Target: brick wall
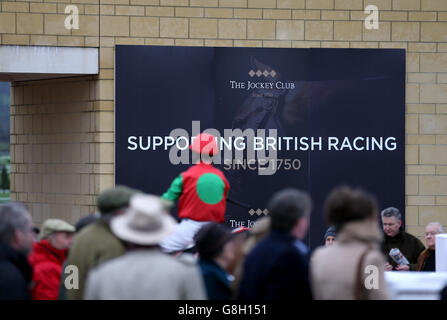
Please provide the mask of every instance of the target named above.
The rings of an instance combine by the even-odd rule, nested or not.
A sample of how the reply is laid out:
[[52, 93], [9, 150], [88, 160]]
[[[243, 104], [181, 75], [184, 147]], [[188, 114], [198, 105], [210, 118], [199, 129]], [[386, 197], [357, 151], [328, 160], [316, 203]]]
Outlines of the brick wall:
[[[81, 152], [79, 166], [93, 170], [89, 173], [76, 171], [75, 167], [67, 167], [68, 185], [80, 183], [82, 193], [87, 185], [85, 175], [90, 174], [88, 192], [77, 197], [77, 193], [67, 193], [76, 201], [83, 199], [81, 204], [67, 198], [65, 213], [73, 212], [74, 216], [92, 209], [93, 195], [106, 186], [113, 184], [113, 104], [114, 48], [115, 44], [260, 47], [403, 48], [407, 50], [406, 161], [406, 209], [408, 230], [422, 238], [426, 222], [438, 221], [447, 226], [447, 0], [100, 0], [76, 0], [4, 1], [0, 2], [0, 44], [83, 46], [100, 47], [100, 75], [89, 80], [96, 95], [87, 102], [105, 111], [79, 109], [73, 113], [81, 118], [81, 134], [86, 127], [84, 113], [89, 113], [96, 126], [89, 126], [92, 141], [75, 140], [75, 146], [89, 144], [88, 162]], [[20, 159], [21, 148], [31, 148], [24, 142], [12, 147], [22, 163], [14, 158], [13, 193], [19, 199], [34, 203], [35, 191], [20, 191], [16, 188], [27, 175], [18, 169], [34, 169], [34, 158], [24, 156]], [[67, 4], [76, 4], [80, 12], [80, 29], [70, 31], [63, 28], [64, 10]], [[366, 16], [363, 10], [369, 3], [378, 6], [380, 13], [380, 30], [366, 30], [363, 21]], [[71, 112], [71, 100], [67, 98], [62, 102], [54, 102], [59, 113], [44, 113], [41, 118], [57, 124], [59, 116], [63, 118]], [[52, 91], [52, 82], [14, 84], [11, 91], [19, 97], [25, 94], [25, 87], [42, 85]], [[16, 108], [22, 118], [38, 116], [30, 111], [46, 110], [44, 105], [33, 101], [29, 108]], [[53, 133], [49, 133], [48, 139], [41, 143], [64, 153], [74, 140], [63, 140], [57, 147], [52, 147]], [[47, 196], [52, 200], [54, 186], [46, 186], [41, 193], [40, 210], [46, 214]], [[47, 170], [53, 164], [67, 165], [57, 157], [56, 162], [44, 163]], [[58, 85], [68, 88], [76, 84], [57, 81]], [[13, 127], [12, 132], [13, 141], [21, 136]], [[58, 206], [54, 207], [54, 214], [58, 214]], [[28, 119], [23, 128], [31, 125]], [[39, 172], [31, 171], [32, 178]], [[105, 131], [98, 131], [97, 125]]]
[[95, 196], [100, 190], [113, 185], [113, 163], [114, 159], [113, 138], [113, 102], [99, 100], [98, 81], [93, 77], [74, 77], [66, 79], [20, 82], [14, 82], [11, 92], [11, 199], [28, 203], [35, 223], [39, 225], [47, 218], [58, 217], [74, 223], [81, 217], [95, 211]]

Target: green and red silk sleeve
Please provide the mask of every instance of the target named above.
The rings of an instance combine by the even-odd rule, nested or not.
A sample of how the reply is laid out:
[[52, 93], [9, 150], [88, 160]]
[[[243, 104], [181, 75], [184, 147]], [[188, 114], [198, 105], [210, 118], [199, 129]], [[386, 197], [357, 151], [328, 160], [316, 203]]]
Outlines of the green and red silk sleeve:
[[162, 198], [175, 202], [180, 196], [182, 194], [183, 188], [183, 178], [181, 173], [177, 178], [174, 179], [169, 188], [162, 196]]

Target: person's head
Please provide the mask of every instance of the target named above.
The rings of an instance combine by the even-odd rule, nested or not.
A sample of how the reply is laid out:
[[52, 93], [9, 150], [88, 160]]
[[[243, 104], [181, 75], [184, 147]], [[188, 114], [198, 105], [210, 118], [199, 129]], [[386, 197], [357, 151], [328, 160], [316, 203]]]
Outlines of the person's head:
[[136, 194], [130, 200], [129, 208], [123, 214], [114, 216], [110, 223], [111, 230], [115, 236], [125, 242], [129, 249], [134, 249], [148, 247], [156, 247], [165, 238], [173, 232], [177, 223], [166, 211], [163, 203], [159, 196], [144, 194]]
[[71, 246], [73, 242], [74, 233], [72, 232], [55, 232], [51, 234], [47, 240], [49, 241], [54, 248], [62, 250], [69, 249]]
[[332, 226], [328, 228], [324, 236], [324, 242], [325, 246], [329, 246], [333, 244], [335, 242], [336, 234], [335, 228], [336, 227]]
[[384, 209], [381, 213], [381, 217], [383, 229], [384, 232], [387, 236], [392, 237], [396, 236], [400, 231], [400, 228], [402, 224], [402, 216], [400, 212], [397, 208], [393, 207], [391, 207]]
[[435, 250], [435, 243], [436, 245], [435, 237], [437, 234], [444, 233], [444, 230], [442, 226], [439, 222], [431, 222], [429, 223], [428, 223], [425, 229], [425, 236], [427, 247], [433, 250]]
[[227, 270], [229, 266], [233, 263], [234, 258], [233, 242], [231, 241], [233, 238], [231, 230], [223, 225], [215, 223], [208, 223], [199, 230], [194, 237], [194, 240], [196, 244], [196, 249], [201, 259], [214, 261], [223, 268]]
[[73, 241], [73, 237], [75, 232], [75, 227], [71, 225], [63, 220], [57, 219], [46, 219], [42, 225], [42, 229], [40, 235], [40, 240], [47, 240], [54, 248], [62, 250], [69, 249]]
[[31, 251], [34, 240], [33, 224], [29, 212], [23, 204], [13, 202], [6, 204], [0, 205], [0, 242], [5, 244], [17, 250], [27, 254]]
[[303, 239], [307, 232], [309, 225], [309, 218], [312, 205], [310, 197], [306, 192], [295, 189], [289, 188], [280, 191], [274, 194], [270, 200], [268, 206], [269, 214], [271, 221], [271, 230], [292, 235], [298, 239]]
[[40, 229], [38, 227], [34, 226], [33, 227], [33, 238], [34, 242], [38, 242], [39, 240]]
[[340, 232], [347, 223], [371, 219], [378, 220], [378, 208], [377, 203], [374, 197], [361, 189], [353, 189], [347, 186], [339, 186], [332, 190], [325, 202], [325, 216], [328, 224], [335, 226], [336, 232]]
[[102, 217], [106, 219], [106, 220], [110, 220], [113, 216], [121, 214], [126, 210], [129, 205], [129, 201], [133, 195], [140, 193], [138, 190], [135, 190], [125, 186], [118, 186], [104, 190], [98, 197], [97, 200], [97, 206]]
[[83, 217], [77, 221], [75, 225], [76, 233], [79, 233], [82, 229], [98, 220], [100, 216], [98, 215], [100, 214], [96, 213], [94, 214]]

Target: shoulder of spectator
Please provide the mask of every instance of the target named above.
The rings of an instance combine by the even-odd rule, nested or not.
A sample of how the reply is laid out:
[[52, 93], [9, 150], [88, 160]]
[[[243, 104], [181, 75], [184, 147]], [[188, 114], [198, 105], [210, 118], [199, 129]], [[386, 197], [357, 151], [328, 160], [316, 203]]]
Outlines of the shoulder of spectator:
[[317, 248], [312, 252], [310, 259], [311, 264], [315, 262], [316, 262], [320, 261], [322, 254], [323, 256], [326, 248], [327, 247], [321, 246]]
[[378, 249], [373, 249], [365, 255], [365, 265], [374, 265], [378, 267], [380, 269], [384, 269], [384, 266], [386, 261], [384, 256], [382, 252]]
[[193, 254], [189, 253], [182, 253], [177, 257], [175, 258], [183, 264], [187, 266], [197, 266], [197, 259]]

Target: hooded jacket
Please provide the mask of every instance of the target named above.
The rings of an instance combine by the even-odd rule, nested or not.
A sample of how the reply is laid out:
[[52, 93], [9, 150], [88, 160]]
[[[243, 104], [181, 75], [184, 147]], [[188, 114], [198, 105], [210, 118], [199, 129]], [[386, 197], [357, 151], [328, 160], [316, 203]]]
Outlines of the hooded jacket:
[[67, 249], [63, 250], [54, 248], [48, 241], [44, 239], [39, 242], [34, 243], [33, 248], [33, 253], [29, 256], [29, 261], [33, 268], [33, 274], [32, 278], [33, 282], [32, 295], [32, 300], [57, 300], [59, 292], [59, 288], [62, 271], [62, 266], [67, 256], [68, 251]]
[[355, 286], [357, 282], [357, 268], [362, 254], [368, 250], [361, 267], [362, 275], [361, 284], [364, 284], [367, 276], [370, 275], [366, 271], [366, 266], [375, 266], [378, 273], [378, 289], [373, 288], [368, 290], [365, 285], [361, 285], [363, 298], [369, 300], [377, 299], [383, 300], [388, 298], [384, 272], [385, 259], [379, 249], [379, 245], [382, 238], [382, 234], [378, 226], [376, 220], [369, 220], [348, 222], [340, 231], [334, 244], [328, 247], [321, 247], [316, 250], [312, 256], [311, 261], [311, 280], [314, 298], [322, 300], [351, 300], [355, 298]]

